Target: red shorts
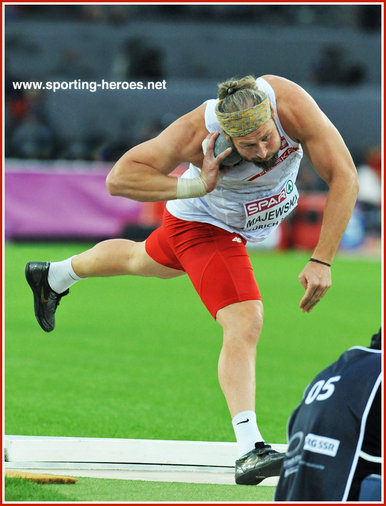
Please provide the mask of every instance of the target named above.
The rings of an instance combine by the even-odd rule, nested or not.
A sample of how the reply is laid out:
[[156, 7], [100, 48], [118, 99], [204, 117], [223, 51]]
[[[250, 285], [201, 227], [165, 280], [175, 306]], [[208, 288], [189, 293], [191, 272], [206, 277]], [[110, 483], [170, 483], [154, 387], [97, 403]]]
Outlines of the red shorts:
[[153, 232], [146, 241], [145, 248], [150, 257], [158, 263], [171, 268], [181, 270], [187, 273], [200, 297], [210, 313], [215, 318], [218, 310], [231, 304], [248, 300], [261, 300], [260, 292], [255, 279], [252, 267], [245, 245], [246, 241], [238, 235], [209, 224], [182, 220], [175, 217], [165, 210], [162, 225]]

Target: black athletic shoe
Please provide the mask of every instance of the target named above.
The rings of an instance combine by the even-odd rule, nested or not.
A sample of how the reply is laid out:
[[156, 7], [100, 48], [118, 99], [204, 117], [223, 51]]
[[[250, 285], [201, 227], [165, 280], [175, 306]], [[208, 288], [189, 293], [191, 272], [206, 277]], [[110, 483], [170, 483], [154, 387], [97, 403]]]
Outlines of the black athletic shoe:
[[61, 298], [69, 293], [68, 289], [59, 295], [49, 287], [48, 279], [49, 262], [27, 262], [25, 269], [25, 275], [28, 283], [33, 291], [34, 301], [34, 307], [35, 315], [39, 324], [44, 331], [49, 332], [53, 330], [55, 326], [55, 312], [59, 303]]
[[274, 476], [279, 476], [285, 455], [284, 453], [280, 453], [272, 449], [270, 445], [261, 442], [255, 444], [255, 448], [236, 461], [235, 470], [235, 480], [237, 484], [250, 485], [256, 485], [266, 478]]

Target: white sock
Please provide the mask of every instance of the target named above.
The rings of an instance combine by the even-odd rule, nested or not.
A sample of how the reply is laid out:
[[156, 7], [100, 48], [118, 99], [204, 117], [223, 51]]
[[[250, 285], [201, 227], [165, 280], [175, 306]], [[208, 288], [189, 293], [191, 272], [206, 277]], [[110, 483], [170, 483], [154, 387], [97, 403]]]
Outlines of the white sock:
[[63, 261], [55, 262], [50, 263], [48, 274], [48, 282], [52, 290], [59, 294], [63, 292], [79, 280], [82, 279], [73, 270], [71, 261], [73, 257], [71, 257]]
[[238, 458], [239, 458], [255, 448], [255, 443], [264, 441], [257, 426], [256, 417], [256, 413], [252, 411], [244, 411], [237, 414], [232, 420], [232, 424], [234, 429], [237, 442], [237, 448]]

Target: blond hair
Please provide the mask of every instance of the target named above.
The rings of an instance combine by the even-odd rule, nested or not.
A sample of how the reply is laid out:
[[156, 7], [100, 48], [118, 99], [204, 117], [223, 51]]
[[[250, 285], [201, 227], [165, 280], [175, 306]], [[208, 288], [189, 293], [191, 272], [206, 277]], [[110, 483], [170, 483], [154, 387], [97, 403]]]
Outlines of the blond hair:
[[219, 108], [219, 112], [227, 113], [249, 108], [258, 104], [264, 101], [267, 96], [257, 88], [255, 78], [251, 75], [249, 75], [239, 79], [233, 77], [218, 85], [218, 98], [220, 99]]

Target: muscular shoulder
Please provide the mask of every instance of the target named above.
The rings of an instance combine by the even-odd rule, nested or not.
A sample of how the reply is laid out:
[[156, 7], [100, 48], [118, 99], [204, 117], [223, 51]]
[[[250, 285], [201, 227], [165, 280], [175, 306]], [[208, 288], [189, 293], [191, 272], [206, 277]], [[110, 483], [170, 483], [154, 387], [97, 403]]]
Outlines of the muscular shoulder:
[[277, 109], [281, 124], [290, 137], [298, 142], [302, 142], [309, 134], [309, 130], [313, 123], [317, 122], [324, 121], [325, 117], [314, 100], [309, 93], [300, 86], [294, 82], [282, 77], [273, 75], [264, 75], [263, 77], [272, 87], [275, 93], [277, 104]]
[[136, 146], [130, 150], [124, 155], [127, 159], [153, 167], [164, 173], [168, 173], [181, 163], [188, 162], [193, 163], [198, 166], [202, 163], [203, 155], [201, 143], [208, 133], [205, 126], [205, 104], [202, 105], [182, 116], [176, 120], [156, 137]]

